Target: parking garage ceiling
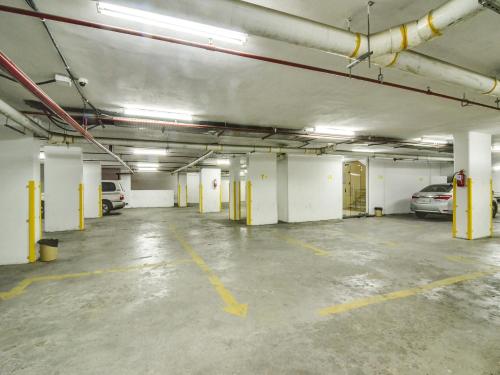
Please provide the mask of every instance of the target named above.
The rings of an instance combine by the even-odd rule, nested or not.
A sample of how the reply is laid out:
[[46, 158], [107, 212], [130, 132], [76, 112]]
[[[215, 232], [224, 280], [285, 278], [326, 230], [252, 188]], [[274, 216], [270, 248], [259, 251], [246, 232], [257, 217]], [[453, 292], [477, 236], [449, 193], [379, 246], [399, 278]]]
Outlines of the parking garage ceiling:
[[[166, 109], [170, 111], [192, 113], [195, 121], [300, 130], [310, 127], [325, 125], [356, 131], [359, 136], [387, 137], [407, 139], [435, 134], [449, 134], [463, 129], [487, 131], [497, 135], [500, 112], [475, 106], [462, 107], [460, 103], [365, 82], [187, 47], [54, 22], [48, 23], [73, 72], [90, 81], [83, 90], [90, 101], [101, 110], [119, 114], [129, 105]], [[484, 11], [474, 17], [448, 29], [445, 34], [418, 47], [417, 51], [495, 77], [500, 69], [498, 14]], [[65, 74], [64, 68], [39, 20], [0, 12], [1, 49], [35, 81], [49, 80], [56, 73]], [[94, 129], [95, 136], [187, 142], [280, 145], [312, 147], [323, 140], [309, 140], [298, 137], [272, 137], [262, 140], [269, 132], [236, 134], [215, 132], [205, 129], [182, 131], [176, 129], [128, 124]], [[366, 1], [346, 1], [317, 0], [313, 8], [306, 0], [255, 0], [254, 3], [340, 27], [346, 27], [346, 19], [351, 18], [352, 31], [366, 32]], [[345, 72], [347, 59], [338, 56], [263, 38], [250, 36], [246, 45], [236, 47], [242, 51]], [[68, 2], [46, 0], [37, 2], [39, 11], [142, 30], [202, 42], [206, 40], [97, 14], [95, 1], [79, 0]], [[439, 0], [417, 2], [409, 0], [386, 0], [376, 2], [372, 12], [373, 31], [382, 30], [394, 25], [412, 20], [443, 3]], [[494, 106], [494, 98], [480, 95], [465, 89], [396, 70], [383, 69], [384, 80], [476, 101]], [[0, 83], [0, 96], [20, 110], [34, 110], [25, 102], [34, 98], [17, 83], [2, 79]], [[75, 89], [47, 84], [44, 89], [57, 103], [66, 108], [82, 108], [82, 102]], [[124, 1], [114, 2], [163, 14], [184, 5], [177, 1]], [[354, 73], [376, 79], [379, 74], [378, 68], [359, 65]], [[1, 4], [28, 9], [25, 0], [0, 1]], [[207, 6], [207, 13], [216, 11]]]

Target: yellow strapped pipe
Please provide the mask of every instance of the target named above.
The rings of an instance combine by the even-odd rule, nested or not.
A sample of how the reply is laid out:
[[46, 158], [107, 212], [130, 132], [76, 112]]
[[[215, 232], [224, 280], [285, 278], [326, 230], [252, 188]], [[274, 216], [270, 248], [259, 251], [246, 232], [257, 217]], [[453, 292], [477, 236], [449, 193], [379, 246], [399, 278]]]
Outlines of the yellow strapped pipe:
[[181, 186], [179, 182], [178, 187], [178, 195], [177, 193], [178, 201], [178, 207], [181, 207]]
[[40, 234], [39, 238], [42, 239], [43, 237], [43, 233], [42, 214], [42, 184], [40, 181], [39, 186], [39, 228]]
[[456, 238], [457, 234], [457, 222], [456, 218], [457, 202], [457, 182], [455, 177], [453, 180], [453, 213], [452, 230], [452, 234], [453, 238]]
[[246, 193], [247, 197], [247, 203], [246, 201], [247, 209], [247, 225], [252, 225], [252, 186], [251, 181], [247, 181]]
[[79, 185], [79, 230], [81, 230], [81, 231], [85, 229], [84, 222], [84, 186], [81, 182]]
[[34, 263], [36, 260], [35, 244], [36, 240], [35, 227], [36, 227], [35, 220], [35, 192], [36, 188], [35, 181], [30, 180], [27, 187], [28, 189], [28, 257], [27, 257], [30, 263]]
[[473, 199], [472, 192], [472, 178], [469, 177], [467, 180], [467, 236], [468, 240], [472, 240], [473, 238], [473, 212], [472, 197]]
[[103, 216], [102, 205], [102, 186], [103, 185], [99, 184], [98, 189], [98, 216], [101, 217]]

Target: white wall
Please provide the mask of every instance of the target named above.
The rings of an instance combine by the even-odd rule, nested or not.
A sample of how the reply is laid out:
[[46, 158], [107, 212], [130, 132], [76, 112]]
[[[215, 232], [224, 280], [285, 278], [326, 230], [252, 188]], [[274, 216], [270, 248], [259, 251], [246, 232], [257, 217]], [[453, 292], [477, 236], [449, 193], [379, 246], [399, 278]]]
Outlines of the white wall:
[[131, 193], [131, 203], [130, 201], [131, 208], [151, 208], [170, 207], [174, 207], [174, 191], [170, 190], [159, 190], [155, 191], [145, 190], [132, 190]]
[[214, 168], [202, 168], [200, 174], [200, 178], [199, 183], [202, 190], [202, 202], [201, 213], [220, 212], [221, 207], [220, 200], [221, 178], [221, 170]]
[[49, 232], [71, 230], [79, 230], [79, 186], [83, 179], [83, 170], [82, 153], [81, 148], [61, 146], [62, 147], [47, 146], [43, 148], [45, 152], [44, 177], [44, 186], [45, 218], [44, 223], [45, 231]]
[[428, 185], [439, 182], [444, 182], [446, 177], [454, 172], [452, 163], [442, 163], [411, 161], [399, 161], [376, 159], [370, 159], [368, 165], [368, 201], [369, 213], [373, 215], [375, 207], [382, 207], [385, 214], [397, 214], [410, 213], [410, 206], [411, 196], [416, 192]]
[[6, 139], [2, 136], [0, 143], [0, 179], [1, 183], [0, 206], [0, 265], [27, 263], [29, 251], [28, 212], [28, 182], [33, 179], [36, 183], [35, 198], [35, 242], [40, 239], [40, 203], [39, 199], [40, 193], [40, 167], [38, 158], [40, 149], [39, 141], [28, 137], [20, 138], [16, 136], [10, 139]]
[[187, 174], [185, 173], [182, 173], [178, 174], [178, 181], [177, 198], [176, 196], [178, 207], [187, 207]]
[[228, 203], [229, 201], [229, 195], [230, 183], [228, 178], [226, 177], [225, 176], [222, 180], [222, 186], [221, 184], [222, 194], [222, 202], [224, 203]]
[[247, 224], [252, 225], [276, 224], [278, 221], [278, 212], [277, 173], [277, 159], [276, 154], [268, 154], [255, 153], [248, 155], [247, 182], [250, 182], [252, 187], [251, 194], [251, 200], [249, 204], [247, 196], [247, 205], [251, 205], [251, 213], [247, 212]]
[[188, 203], [199, 203], [199, 188], [200, 180], [199, 173], [188, 173], [187, 175], [188, 197]]
[[287, 155], [278, 162], [278, 205], [279, 219], [286, 222], [300, 222], [339, 219], [343, 217], [342, 199], [343, 189], [342, 181], [343, 165], [343, 156], [317, 156]]
[[84, 200], [84, 214], [85, 218], [99, 218], [99, 207], [101, 203], [99, 199], [99, 188], [101, 184], [101, 166], [100, 162], [84, 162], [83, 167]]

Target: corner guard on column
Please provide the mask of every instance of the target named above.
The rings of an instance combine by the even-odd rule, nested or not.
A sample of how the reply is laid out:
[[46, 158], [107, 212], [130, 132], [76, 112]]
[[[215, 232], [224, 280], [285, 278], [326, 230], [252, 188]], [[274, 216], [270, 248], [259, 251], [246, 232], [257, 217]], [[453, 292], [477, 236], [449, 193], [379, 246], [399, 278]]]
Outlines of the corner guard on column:
[[103, 217], [102, 204], [102, 186], [103, 185], [99, 184], [98, 191], [98, 213], [99, 217]]
[[203, 184], [200, 184], [199, 189], [199, 212], [202, 213], [203, 213]]
[[27, 184], [28, 192], [28, 255], [27, 259], [28, 259], [30, 263], [34, 263], [36, 260], [35, 243], [36, 239], [35, 228], [35, 192], [36, 188], [35, 181], [31, 180]]
[[494, 230], [493, 229], [493, 201], [494, 197], [493, 192], [493, 179], [490, 179], [490, 237], [493, 237]]
[[468, 199], [467, 204], [467, 236], [468, 240], [472, 240], [473, 238], [473, 219], [472, 190], [472, 178], [469, 177], [467, 180], [467, 195]]
[[79, 230], [82, 231], [85, 229], [84, 222], [84, 186], [81, 182], [79, 185]]
[[42, 208], [42, 182], [39, 182], [39, 225], [40, 237], [38, 238], [42, 239], [43, 237], [43, 227]]

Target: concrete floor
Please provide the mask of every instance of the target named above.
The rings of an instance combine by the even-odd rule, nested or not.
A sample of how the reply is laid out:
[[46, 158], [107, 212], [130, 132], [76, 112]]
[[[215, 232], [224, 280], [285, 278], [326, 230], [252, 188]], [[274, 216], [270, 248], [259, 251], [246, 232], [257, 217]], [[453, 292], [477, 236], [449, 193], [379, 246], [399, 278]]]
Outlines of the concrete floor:
[[99, 220], [87, 220], [85, 232], [60, 233], [60, 259], [54, 263], [0, 267], [0, 374], [378, 374], [500, 374], [500, 238], [470, 242], [450, 239], [450, 221], [440, 218], [418, 220], [410, 216], [352, 219], [342, 221], [256, 227], [228, 223], [227, 213], [199, 215], [195, 208], [182, 209], [131, 209]]

